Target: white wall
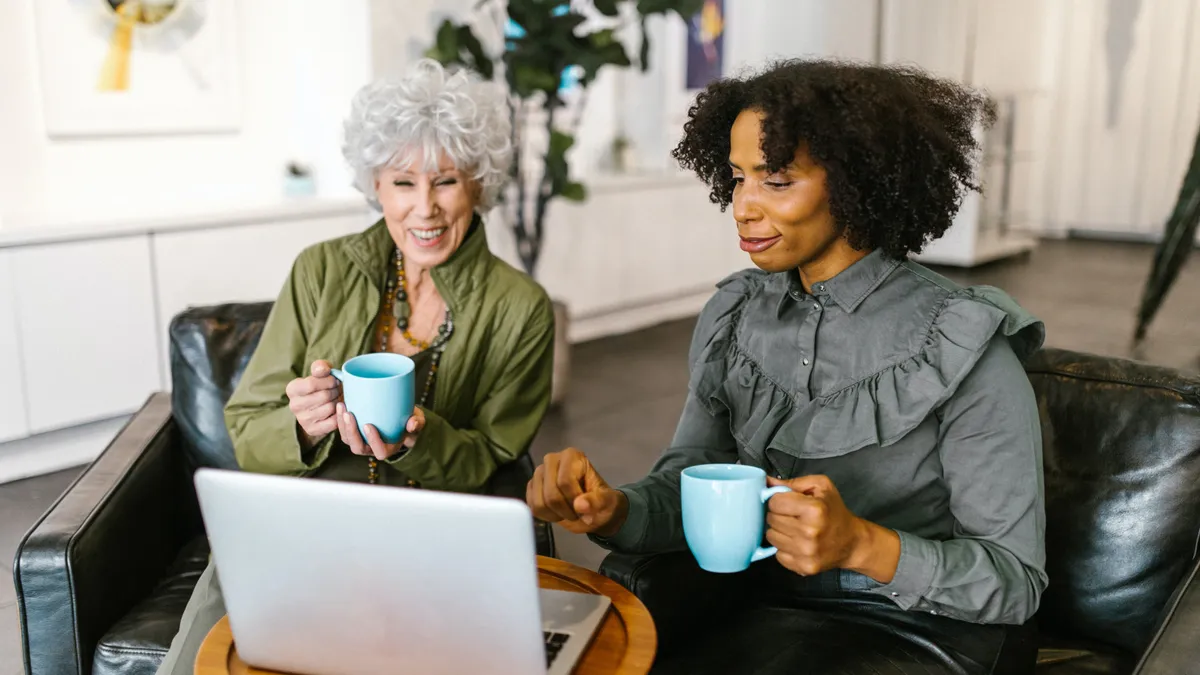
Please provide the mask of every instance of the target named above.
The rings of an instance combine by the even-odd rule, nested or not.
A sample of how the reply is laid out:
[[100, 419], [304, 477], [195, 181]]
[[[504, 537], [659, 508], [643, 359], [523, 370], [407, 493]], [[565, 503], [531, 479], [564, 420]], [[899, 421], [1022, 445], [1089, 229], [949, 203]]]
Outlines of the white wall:
[[[1200, 10], [1191, 0], [1129, 0], [1123, 3], [1061, 0], [1058, 50], [1050, 129], [1046, 139], [1051, 148], [1047, 206], [1050, 231], [1078, 230], [1118, 236], [1156, 237], [1174, 201], [1190, 155], [1200, 116]], [[1113, 6], [1125, 11], [1109, 15]], [[1110, 33], [1110, 19], [1118, 30]]]
[[348, 182], [340, 158], [337, 133], [352, 92], [369, 78], [369, 45], [363, 38], [368, 21], [366, 0], [345, 0], [334, 10], [315, 0], [242, 0], [234, 2], [238, 17], [236, 38], [242, 86], [242, 122], [239, 132], [172, 136], [118, 137], [51, 140], [42, 120], [38, 65], [34, 47], [33, 0], [5, 0], [5, 20], [0, 23], [0, 207], [4, 227], [30, 227], [88, 214], [139, 216], [222, 202], [271, 201], [281, 194], [285, 163], [292, 157], [314, 163], [321, 194], [345, 194]]

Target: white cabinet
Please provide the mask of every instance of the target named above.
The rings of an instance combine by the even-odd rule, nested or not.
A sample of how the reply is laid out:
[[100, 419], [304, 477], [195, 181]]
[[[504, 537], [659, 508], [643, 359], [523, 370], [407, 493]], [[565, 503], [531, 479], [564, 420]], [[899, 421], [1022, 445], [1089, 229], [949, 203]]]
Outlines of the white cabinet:
[[161, 345], [164, 372], [169, 380], [169, 352], [168, 329], [172, 318], [187, 307], [236, 302], [274, 301], [299, 253], [312, 244], [366, 229], [372, 222], [372, 215], [364, 208], [362, 212], [283, 222], [272, 222], [235, 227], [157, 234], [152, 241], [156, 275], [155, 279], [159, 316], [154, 332]]
[[16, 319], [15, 294], [10, 252], [0, 249], [0, 363], [4, 373], [0, 378], [0, 442], [22, 437], [28, 434], [27, 414], [25, 404], [25, 387]]
[[[650, 308], [682, 298], [712, 295], [716, 283], [734, 271], [753, 266], [747, 255], [740, 250], [731, 212], [723, 213], [708, 200], [708, 188], [688, 175], [641, 176], [596, 176], [584, 179], [591, 192], [588, 201], [580, 205], [557, 201], [549, 207], [546, 238], [537, 277], [554, 299], [566, 302], [573, 318], [587, 318], [642, 308]], [[511, 261], [511, 235], [495, 224], [489, 230], [491, 249]], [[621, 328], [631, 330], [641, 325]]]
[[9, 253], [15, 287], [17, 325], [23, 360], [30, 432], [37, 433], [136, 411], [148, 395], [161, 387], [158, 347], [155, 340], [155, 312], [148, 238], [137, 236], [15, 248]]

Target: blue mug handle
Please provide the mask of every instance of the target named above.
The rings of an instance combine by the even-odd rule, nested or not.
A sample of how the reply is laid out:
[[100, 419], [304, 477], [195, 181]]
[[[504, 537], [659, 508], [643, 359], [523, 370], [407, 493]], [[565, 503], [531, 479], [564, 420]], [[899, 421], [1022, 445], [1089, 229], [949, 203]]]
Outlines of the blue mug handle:
[[343, 371], [338, 369], [331, 369], [331, 375], [336, 379], [341, 382], [345, 382], [345, 376]]
[[[777, 552], [777, 547], [759, 547], [753, 554], [751, 558], [751, 562], [757, 562], [775, 555]], [[761, 500], [764, 504], [774, 495], [787, 492], [791, 492], [791, 488], [784, 486], [776, 486], [768, 488], [764, 488], [761, 493]]]

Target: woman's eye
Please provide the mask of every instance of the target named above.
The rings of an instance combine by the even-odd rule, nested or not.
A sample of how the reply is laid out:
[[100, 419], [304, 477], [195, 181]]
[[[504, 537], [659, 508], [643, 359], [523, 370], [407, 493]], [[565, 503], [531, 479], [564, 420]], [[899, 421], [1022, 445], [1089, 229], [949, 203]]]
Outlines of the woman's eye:
[[449, 186], [457, 184], [457, 179], [446, 179], [448, 180], [441, 181], [435, 184], [440, 187], [443, 186]]
[[732, 180], [737, 185], [741, 185], [744, 181], [744, 177], [738, 176], [734, 176]]
[[398, 187], [410, 187], [414, 184], [410, 181], [406, 180], [396, 180], [392, 183]]
[[769, 181], [765, 185], [774, 189], [783, 189], [792, 186], [793, 182]]

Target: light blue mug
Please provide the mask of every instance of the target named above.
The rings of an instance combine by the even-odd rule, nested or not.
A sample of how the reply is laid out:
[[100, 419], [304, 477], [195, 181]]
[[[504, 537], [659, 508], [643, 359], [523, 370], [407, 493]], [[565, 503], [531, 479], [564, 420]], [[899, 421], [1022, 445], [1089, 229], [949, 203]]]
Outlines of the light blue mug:
[[366, 425], [373, 425], [385, 442], [391, 444], [398, 443], [403, 436], [408, 421], [412, 415], [415, 403], [414, 362], [408, 357], [399, 354], [382, 352], [357, 356], [346, 361], [341, 370], [333, 369], [331, 374], [341, 382], [343, 400], [347, 410], [354, 415], [360, 432], [366, 442]]
[[787, 486], [766, 487], [766, 472], [759, 468], [738, 464], [707, 464], [685, 468], [681, 475], [682, 514], [685, 539], [700, 567], [710, 572], [731, 573], [747, 569], [751, 563], [770, 557], [778, 551], [775, 547], [760, 547], [764, 535], [766, 503], [773, 495], [791, 491]]

